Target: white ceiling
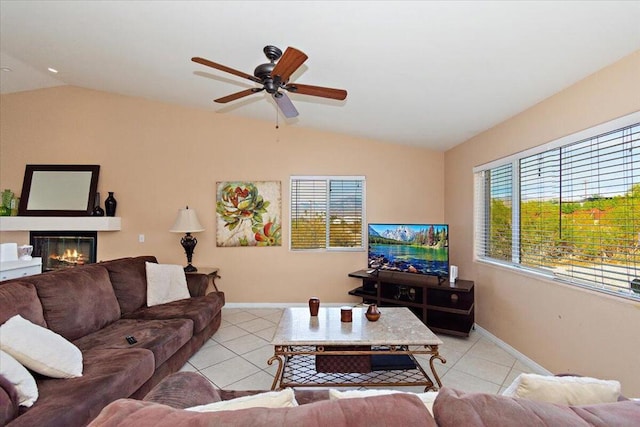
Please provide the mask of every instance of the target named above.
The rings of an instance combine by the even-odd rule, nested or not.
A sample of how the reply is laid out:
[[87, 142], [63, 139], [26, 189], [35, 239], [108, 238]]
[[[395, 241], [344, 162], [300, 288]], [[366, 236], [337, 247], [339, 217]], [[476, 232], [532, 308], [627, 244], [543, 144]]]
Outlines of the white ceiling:
[[[0, 90], [7, 93], [66, 84], [207, 109], [215, 113], [275, 121], [277, 107], [264, 92], [227, 104], [214, 104], [212, 100], [253, 86], [251, 82], [189, 61], [197, 55], [250, 74], [257, 65], [267, 61], [261, 49], [267, 44], [297, 47], [310, 57], [290, 80], [294, 82], [345, 89], [349, 92], [346, 102], [289, 94], [301, 115], [293, 120], [280, 117], [280, 125], [308, 127], [381, 140], [445, 150], [505, 120], [640, 48], [640, 1], [485, 1], [457, 2], [346, 1], [294, 2], [254, 1], [0, 1], [0, 6], [0, 65], [14, 70], [0, 73]], [[60, 70], [56, 76], [46, 71], [49, 66]]]

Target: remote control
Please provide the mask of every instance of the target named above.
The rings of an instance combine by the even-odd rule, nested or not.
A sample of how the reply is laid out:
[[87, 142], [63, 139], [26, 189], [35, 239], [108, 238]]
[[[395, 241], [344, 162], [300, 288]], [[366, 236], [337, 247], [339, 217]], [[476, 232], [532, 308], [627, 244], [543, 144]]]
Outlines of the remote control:
[[129, 344], [132, 345], [138, 342], [137, 341], [133, 336], [126, 336], [126, 339]]

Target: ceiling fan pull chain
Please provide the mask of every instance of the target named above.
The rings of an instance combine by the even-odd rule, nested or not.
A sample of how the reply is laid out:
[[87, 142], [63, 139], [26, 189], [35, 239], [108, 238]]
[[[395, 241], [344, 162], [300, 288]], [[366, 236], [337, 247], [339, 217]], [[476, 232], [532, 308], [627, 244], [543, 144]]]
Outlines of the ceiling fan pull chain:
[[275, 112], [276, 116], [276, 124], [275, 128], [278, 129], [279, 129], [279, 117], [277, 109]]

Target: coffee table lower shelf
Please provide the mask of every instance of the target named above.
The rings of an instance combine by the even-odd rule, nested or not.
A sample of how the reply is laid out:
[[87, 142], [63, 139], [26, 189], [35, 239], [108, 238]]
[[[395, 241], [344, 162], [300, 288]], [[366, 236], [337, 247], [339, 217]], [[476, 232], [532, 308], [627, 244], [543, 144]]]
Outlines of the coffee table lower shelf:
[[[302, 346], [276, 346], [274, 356], [269, 359], [268, 365], [278, 362], [278, 369], [272, 385], [272, 390], [281, 389], [289, 387], [351, 387], [355, 386], [374, 387], [423, 386], [425, 391], [431, 390], [436, 391], [442, 386], [440, 379], [434, 368], [433, 363], [436, 358], [446, 364], [446, 359], [439, 355], [437, 346], [427, 346], [423, 349], [414, 350], [406, 346], [390, 347], [372, 347], [370, 351], [325, 351], [322, 346]], [[363, 373], [329, 373], [316, 371], [316, 355], [330, 356], [334, 355], [339, 356], [352, 355], [357, 356], [374, 355], [408, 355], [415, 364], [415, 369], [380, 370]], [[414, 354], [425, 354], [431, 356], [429, 362], [431, 371], [435, 380], [434, 382], [416, 359]]]

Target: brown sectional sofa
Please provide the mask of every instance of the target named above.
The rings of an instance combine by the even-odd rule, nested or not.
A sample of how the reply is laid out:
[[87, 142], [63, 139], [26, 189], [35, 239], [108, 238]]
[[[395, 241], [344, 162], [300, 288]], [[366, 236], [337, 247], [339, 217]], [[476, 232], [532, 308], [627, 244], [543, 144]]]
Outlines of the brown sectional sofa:
[[[213, 292], [205, 295], [209, 279], [203, 274], [186, 275], [190, 298], [150, 307], [146, 307], [146, 277], [145, 262], [158, 262], [154, 256], [142, 256], [108, 261], [56, 272], [50, 272], [0, 283], [0, 325], [17, 314], [34, 323], [58, 333], [78, 347], [83, 355], [83, 377], [67, 379], [53, 379], [35, 374], [39, 396], [32, 408], [18, 407], [13, 386], [0, 376], [0, 425], [21, 426], [76, 426], [85, 425], [95, 418], [106, 405], [120, 398], [142, 398], [166, 376], [179, 370], [184, 364], [213, 334], [221, 324], [221, 310], [225, 303], [224, 292]], [[133, 335], [138, 342], [130, 345], [124, 337]]]
[[121, 399], [107, 406], [89, 427], [133, 426], [137, 427], [152, 426], [157, 427], [204, 426], [209, 425], [243, 427], [266, 427], [303, 425], [308, 427], [407, 426], [474, 427], [515, 426], [519, 427], [576, 426], [640, 426], [640, 402], [621, 398], [619, 402], [576, 406], [561, 405], [483, 393], [465, 393], [445, 387], [440, 390], [433, 404], [432, 415], [418, 397], [405, 394], [395, 394], [351, 399], [329, 400], [329, 390], [295, 390], [295, 397], [300, 406], [273, 408], [249, 408], [232, 411], [208, 412], [192, 412], [181, 409], [204, 404], [259, 393], [255, 391], [232, 391], [215, 389], [205, 378], [196, 373], [180, 372], [165, 379], [141, 401]]

